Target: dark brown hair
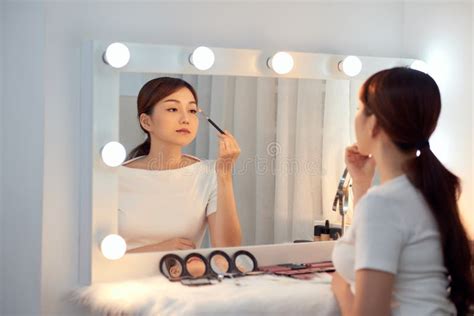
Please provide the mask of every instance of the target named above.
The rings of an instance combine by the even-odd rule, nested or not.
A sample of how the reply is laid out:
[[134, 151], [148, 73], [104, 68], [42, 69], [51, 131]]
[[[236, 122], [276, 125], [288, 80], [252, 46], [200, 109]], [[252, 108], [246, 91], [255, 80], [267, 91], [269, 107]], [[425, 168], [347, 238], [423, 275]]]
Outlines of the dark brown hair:
[[[149, 81], [142, 87], [138, 95], [137, 102], [137, 116], [140, 121], [140, 115], [144, 113], [148, 115], [152, 115], [155, 105], [159, 102], [170, 95], [183, 88], [187, 88], [193, 95], [196, 103], [199, 103], [195, 89], [187, 82], [179, 78], [163, 77], [159, 78], [156, 78]], [[142, 127], [139, 120], [140, 127], [147, 135], [146, 141], [139, 145], [130, 152], [126, 160], [149, 154], [151, 143], [149, 132]]]
[[460, 218], [457, 202], [460, 194], [460, 180], [443, 165], [429, 148], [428, 139], [435, 129], [441, 109], [441, 99], [438, 86], [430, 76], [422, 72], [407, 68], [398, 67], [393, 69], [383, 70], [373, 75], [365, 82], [360, 91], [360, 99], [364, 106], [366, 115], [375, 115], [379, 125], [387, 134], [398, 148], [404, 152], [414, 152], [420, 149], [419, 156], [408, 160], [404, 166], [406, 174], [411, 183], [422, 193], [438, 225], [439, 229], [444, 260], [450, 279], [449, 297], [455, 305], [459, 315], [465, 315], [474, 299], [474, 283], [470, 265], [472, 260], [468, 238]]

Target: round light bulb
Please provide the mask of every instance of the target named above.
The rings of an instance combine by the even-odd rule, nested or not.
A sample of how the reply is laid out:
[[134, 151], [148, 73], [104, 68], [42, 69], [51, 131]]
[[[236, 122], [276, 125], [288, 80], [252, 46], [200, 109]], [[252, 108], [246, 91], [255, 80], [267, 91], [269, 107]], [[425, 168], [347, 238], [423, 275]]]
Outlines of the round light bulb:
[[116, 167], [122, 164], [124, 161], [126, 157], [126, 151], [123, 145], [118, 142], [113, 141], [108, 143], [102, 148], [101, 152], [101, 156], [104, 163], [108, 166], [112, 167]]
[[213, 52], [210, 48], [202, 46], [197, 48], [193, 51], [193, 52], [190, 57], [190, 63], [194, 66], [199, 70], [206, 70], [210, 69], [213, 65], [215, 61], [215, 56]]
[[110, 260], [115, 260], [119, 259], [124, 256], [127, 247], [124, 239], [120, 236], [116, 234], [110, 234], [103, 239], [100, 245], [101, 251], [104, 256], [105, 257]]
[[360, 59], [358, 57], [354, 56], [347, 56], [343, 61], [339, 62], [339, 70], [343, 72], [348, 76], [352, 77], [356, 76], [361, 72], [362, 68], [362, 63]]
[[414, 69], [425, 73], [429, 73], [429, 67], [427, 63], [423, 61], [419, 60], [415, 60], [410, 66], [411, 69]]
[[276, 72], [276, 73], [281, 74], [286, 74], [290, 72], [293, 68], [294, 66], [294, 60], [292, 56], [288, 53], [284, 52], [279, 52], [275, 54], [268, 60], [268, 66]]
[[117, 68], [121, 68], [127, 65], [130, 59], [130, 52], [127, 46], [122, 43], [113, 43], [108, 46], [103, 56], [103, 60], [112, 67]]

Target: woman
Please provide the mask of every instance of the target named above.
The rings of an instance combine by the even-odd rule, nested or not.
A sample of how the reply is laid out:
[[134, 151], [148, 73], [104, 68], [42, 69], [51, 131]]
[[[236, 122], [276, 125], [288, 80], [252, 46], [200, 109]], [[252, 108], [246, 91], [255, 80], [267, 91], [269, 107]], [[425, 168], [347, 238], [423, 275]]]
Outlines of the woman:
[[131, 152], [129, 158], [119, 169], [119, 232], [127, 242], [129, 252], [165, 251], [191, 249], [199, 247], [208, 226], [212, 247], [239, 246], [241, 241], [241, 231], [234, 196], [232, 182], [232, 168], [241, 151], [234, 137], [227, 130], [225, 135], [219, 134], [219, 149], [217, 161], [206, 160], [202, 161], [195, 157], [182, 154], [182, 148], [195, 140], [199, 124], [198, 114], [198, 99], [195, 91], [191, 85], [180, 79], [162, 77], [147, 82], [140, 91], [137, 100], [139, 124], [147, 136], [146, 141]]
[[[357, 144], [346, 149], [346, 163], [353, 180], [354, 201], [356, 205], [353, 225], [336, 245], [333, 254], [333, 261], [337, 271], [333, 278], [332, 287], [343, 315], [451, 315], [456, 314], [465, 315], [469, 305], [473, 300], [474, 287], [470, 268], [471, 260], [467, 236], [460, 219], [457, 202], [460, 191], [459, 179], [442, 165], [430, 149], [428, 139], [435, 129], [441, 108], [439, 89], [433, 79], [427, 74], [407, 68], [395, 68], [376, 73], [365, 82], [360, 91], [360, 104], [355, 120]], [[381, 178], [381, 185], [370, 188], [376, 166]]]

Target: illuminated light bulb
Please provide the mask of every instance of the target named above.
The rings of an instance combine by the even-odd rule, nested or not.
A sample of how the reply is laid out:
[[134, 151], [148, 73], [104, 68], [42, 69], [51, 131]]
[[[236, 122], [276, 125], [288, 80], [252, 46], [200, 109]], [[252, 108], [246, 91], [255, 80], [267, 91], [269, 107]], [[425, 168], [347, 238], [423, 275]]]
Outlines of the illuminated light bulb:
[[338, 69], [344, 73], [348, 76], [352, 77], [356, 76], [361, 72], [362, 68], [362, 63], [360, 59], [358, 57], [354, 56], [348, 56], [338, 63]]
[[191, 55], [189, 59], [190, 63], [199, 70], [206, 70], [210, 69], [213, 65], [215, 61], [215, 57], [214, 53], [211, 49], [207, 47], [202, 46], [197, 48], [196, 48]]
[[121, 68], [127, 65], [130, 59], [130, 52], [127, 46], [122, 43], [115, 42], [109, 45], [103, 55], [104, 62], [114, 68]]
[[124, 161], [126, 157], [126, 151], [123, 145], [118, 142], [113, 141], [108, 143], [102, 148], [101, 152], [101, 156], [104, 163], [108, 166], [112, 167], [116, 167], [122, 164]]
[[103, 239], [100, 245], [101, 251], [105, 258], [112, 260], [117, 260], [123, 257], [126, 252], [127, 247], [124, 239], [120, 236], [116, 234], [110, 234]]
[[410, 66], [411, 69], [414, 69], [428, 74], [429, 72], [429, 67], [427, 63], [423, 61], [419, 60], [415, 60]]
[[288, 53], [284, 52], [277, 52], [277, 53], [267, 60], [267, 66], [278, 74], [286, 74], [290, 72], [293, 68], [294, 66], [294, 60], [292, 56]]

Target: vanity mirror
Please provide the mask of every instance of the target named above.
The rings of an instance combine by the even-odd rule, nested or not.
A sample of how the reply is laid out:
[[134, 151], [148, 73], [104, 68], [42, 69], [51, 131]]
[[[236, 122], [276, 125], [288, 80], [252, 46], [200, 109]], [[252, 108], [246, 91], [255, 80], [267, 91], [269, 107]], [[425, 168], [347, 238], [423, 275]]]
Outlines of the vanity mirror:
[[[102, 256], [97, 245], [108, 234], [120, 234], [118, 214], [120, 197], [118, 171], [120, 164], [131, 149], [142, 142], [144, 137], [137, 120], [136, 100], [140, 88], [151, 79], [164, 76], [184, 79], [196, 89], [200, 107], [222, 128], [230, 131], [239, 142], [241, 153], [234, 172], [234, 191], [242, 230], [243, 246], [292, 242], [297, 239], [313, 240], [313, 220], [329, 219], [337, 223], [338, 217], [331, 209], [340, 174], [344, 171], [343, 156], [344, 148], [353, 141], [352, 121], [357, 105], [357, 92], [364, 79], [380, 69], [411, 64], [411, 59], [384, 58], [289, 52], [282, 54], [268, 50], [211, 48], [198, 50], [194, 47], [188, 47], [127, 43], [112, 48], [109, 42], [94, 41], [85, 43], [82, 52], [82, 142], [81, 223], [81, 277], [87, 282], [98, 280], [111, 263]], [[217, 131], [202, 119], [197, 137], [183, 152], [204, 160], [217, 158]], [[109, 153], [103, 153], [104, 146], [112, 141], [120, 144]], [[197, 246], [202, 247], [210, 246], [205, 237]], [[103, 159], [104, 154], [111, 155], [111, 159]]]

